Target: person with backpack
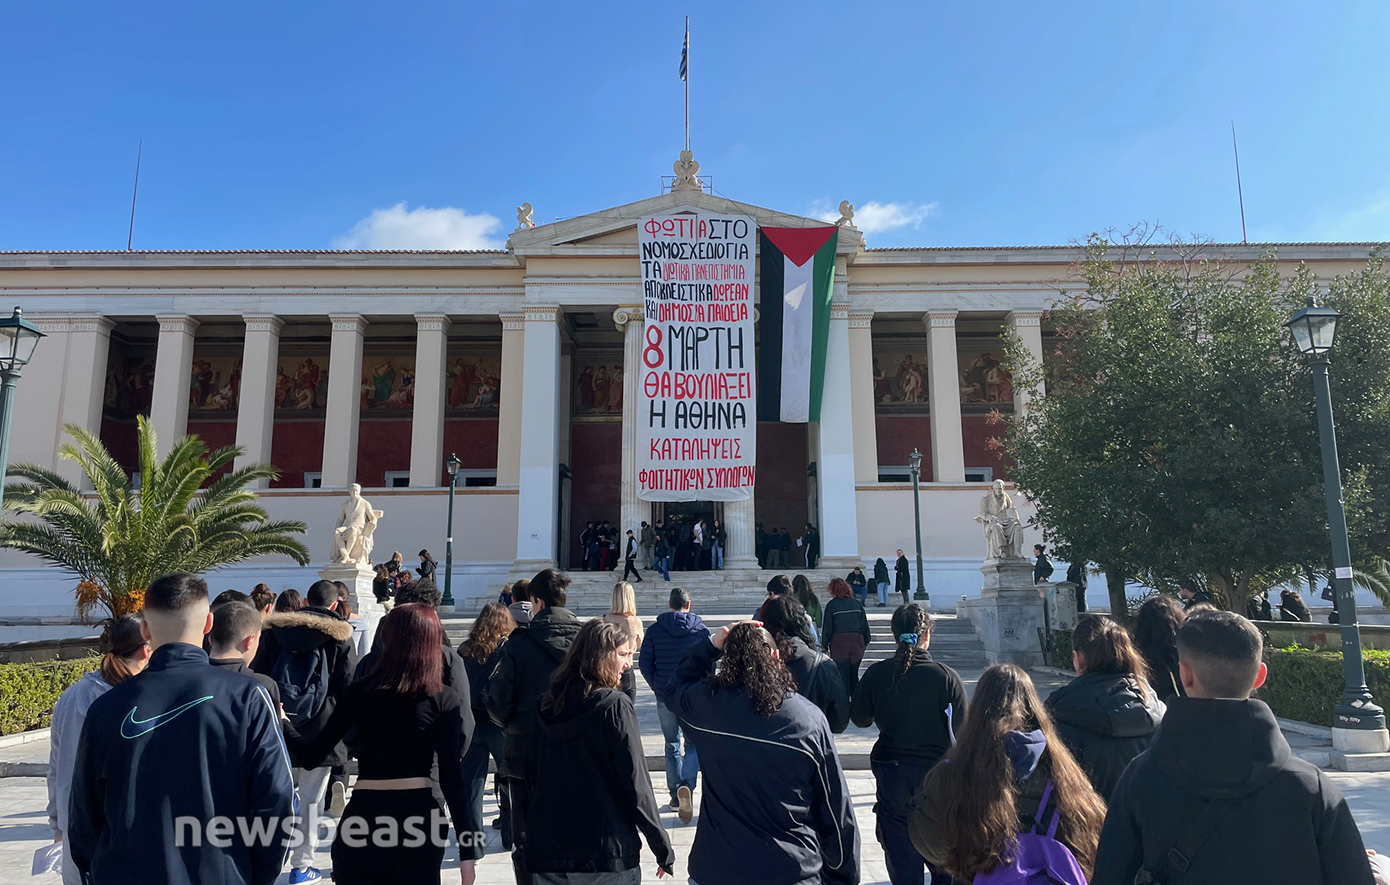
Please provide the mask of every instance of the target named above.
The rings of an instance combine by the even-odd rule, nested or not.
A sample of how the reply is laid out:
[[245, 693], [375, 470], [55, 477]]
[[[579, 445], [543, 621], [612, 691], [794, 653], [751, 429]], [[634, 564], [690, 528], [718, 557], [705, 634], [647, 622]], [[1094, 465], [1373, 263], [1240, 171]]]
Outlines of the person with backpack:
[[1267, 673], [1259, 629], [1237, 613], [1216, 611], [1187, 619], [1177, 636], [1179, 668], [1185, 696], [1173, 698], [1150, 747], [1127, 767], [1114, 790], [1096, 858], [1095, 883], [1133, 883], [1142, 869], [1157, 881], [1204, 883], [1322, 883], [1326, 885], [1372, 885], [1372, 873], [1359, 830], [1337, 785], [1318, 768], [1294, 755], [1268, 705], [1249, 696], [1264, 683]]
[[[885, 862], [892, 885], [922, 884], [926, 862], [914, 847], [908, 831], [914, 796], [928, 773], [949, 749], [965, 721], [966, 697], [962, 681], [954, 669], [932, 660], [929, 650], [933, 622], [927, 609], [914, 603], [899, 607], [892, 616], [891, 629], [897, 644], [894, 657], [869, 666], [855, 694], [850, 716], [856, 725], [866, 728], [876, 724], [879, 736], [869, 756], [876, 784], [874, 809], [877, 819], [876, 835], [884, 851]], [[932, 885], [951, 885], [951, 878], [939, 866], [929, 869]]]
[[[1085, 885], [1095, 862], [1097, 841], [1106, 806], [1058, 735], [1027, 673], [1012, 663], [986, 667], [977, 685], [957, 741], [939, 764], [932, 768], [915, 799], [908, 827], [913, 844], [930, 865], [948, 871], [957, 881], [985, 885], [1019, 885], [1045, 882], [1054, 885]], [[1133, 878], [1103, 880], [1131, 885]]]
[[833, 733], [840, 734], [847, 728], [850, 716], [850, 704], [849, 697], [835, 662], [803, 641], [801, 630], [806, 618], [804, 607], [789, 595], [779, 595], [768, 599], [760, 609], [762, 624], [774, 639], [781, 659], [792, 676], [798, 693], [809, 700], [823, 712]]
[[667, 691], [678, 664], [691, 647], [709, 637], [710, 633], [700, 617], [690, 612], [691, 599], [687, 590], [678, 587], [671, 590], [668, 602], [669, 611], [661, 613], [642, 640], [638, 661], [639, 670], [655, 696], [657, 716], [662, 732], [665, 748], [666, 779], [671, 808], [676, 810], [683, 823], [689, 823], [693, 815], [693, 793], [697, 786], [699, 764], [696, 749], [674, 713], [666, 704]]
[[512, 859], [518, 885], [529, 885], [532, 879], [525, 865], [526, 807], [525, 760], [534, 732], [537, 712], [542, 695], [548, 689], [551, 677], [569, 649], [580, 628], [579, 620], [565, 606], [570, 579], [558, 569], [546, 569], [536, 574], [527, 588], [534, 608], [530, 622], [518, 625], [505, 645], [484, 696], [485, 705], [493, 723], [505, 729], [503, 759], [499, 770], [505, 776], [511, 807], [513, 852]]
[[828, 655], [836, 664], [847, 694], [853, 698], [859, 679], [859, 666], [872, 637], [864, 606], [845, 579], [835, 578], [830, 581], [828, 591], [831, 597], [824, 609], [822, 627], [819, 635]]
[[635, 709], [620, 686], [622, 672], [630, 668], [634, 645], [622, 625], [594, 618], [580, 629], [540, 701], [534, 737], [527, 750], [526, 775], [528, 817], [525, 863], [538, 885], [633, 885], [640, 881], [640, 848], [643, 835], [663, 874], [673, 875], [675, 854], [660, 819], [648, 771]]
[[[55, 842], [62, 842], [68, 829], [71, 788], [79, 740], [85, 719], [93, 702], [112, 688], [144, 670], [152, 653], [149, 641], [142, 635], [140, 615], [127, 614], [113, 620], [106, 629], [102, 638], [107, 649], [96, 670], [89, 672], [63, 692], [53, 708], [50, 735], [49, 767], [46, 781], [48, 793], [48, 818]], [[81, 885], [81, 878], [69, 851], [64, 851], [61, 863], [62, 885]]]
[[431, 788], [431, 769], [437, 764], [439, 785], [458, 836], [462, 883], [474, 882], [476, 858], [482, 854], [481, 835], [471, 828], [463, 766], [465, 724], [458, 693], [444, 686], [441, 647], [447, 647], [443, 629], [432, 606], [416, 602], [398, 602], [380, 623], [380, 645], [364, 678], [350, 685], [315, 738], [302, 742], [290, 735], [293, 750], [308, 765], [321, 765], [351, 730], [360, 773], [332, 845], [333, 879], [342, 885], [439, 885], [448, 827], [440, 834], [438, 817], [441, 807]]
[[[270, 885], [280, 876], [286, 854], [282, 825], [294, 812], [294, 788], [276, 711], [256, 680], [211, 666], [200, 644], [212, 625], [207, 584], [194, 574], [176, 573], [154, 579], [145, 590], [141, 634], [153, 649], [143, 673], [120, 682], [90, 703], [77, 745], [64, 845], [83, 882], [110, 885], [205, 882]], [[236, 822], [247, 832], [268, 833], [269, 839], [247, 839], [232, 830], [212, 829], [213, 821]]]
[[[352, 625], [338, 612], [338, 589], [331, 581], [321, 580], [311, 585], [306, 595], [307, 607], [296, 612], [276, 613], [264, 620], [263, 653], [255, 660], [278, 685], [283, 709], [294, 730], [305, 740], [313, 740], [324, 727], [352, 681], [357, 661]], [[340, 742], [325, 755], [321, 765], [294, 767], [294, 781], [299, 793], [302, 813], [296, 824], [297, 839], [290, 858], [290, 885], [322, 880], [322, 873], [311, 865], [319, 841], [319, 813], [334, 765], [347, 765], [347, 750]]]
[[1053, 691], [1045, 703], [1061, 737], [1086, 772], [1098, 794], [1108, 798], [1125, 767], [1148, 746], [1163, 717], [1165, 708], [1147, 682], [1147, 669], [1123, 627], [1111, 619], [1091, 616], [1081, 618], [1072, 634], [1073, 664], [1078, 675], [1072, 682]]
[[705, 782], [697, 832], [688, 859], [690, 881], [702, 885], [753, 883], [760, 885], [858, 885], [860, 842], [851, 797], [833, 738], [824, 715], [799, 693], [771, 635], [755, 622], [744, 622], [716, 630], [708, 641], [696, 642], [678, 665], [666, 700], [684, 727], [697, 737]]

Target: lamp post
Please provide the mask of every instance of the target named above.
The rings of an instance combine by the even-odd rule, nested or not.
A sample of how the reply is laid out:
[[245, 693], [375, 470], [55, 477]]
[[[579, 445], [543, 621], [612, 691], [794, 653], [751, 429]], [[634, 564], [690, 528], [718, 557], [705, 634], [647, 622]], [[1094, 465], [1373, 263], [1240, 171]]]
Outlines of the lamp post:
[[909, 457], [909, 463], [913, 486], [915, 526], [917, 586], [913, 596], [915, 601], [929, 601], [929, 595], [924, 587], [923, 572], [921, 529], [919, 484], [922, 456], [919, 450], [915, 446]]
[[451, 454], [445, 465], [449, 480], [449, 486], [445, 569], [443, 591], [440, 604], [441, 608], [448, 607], [451, 611], [455, 603], [451, 593], [453, 533], [454, 501], [458, 472], [461, 466], [461, 462], [455, 454]]
[[1344, 688], [1341, 702], [1335, 707], [1333, 728], [1334, 750], [1357, 752], [1385, 752], [1390, 746], [1383, 710], [1376, 705], [1366, 684], [1353, 585], [1353, 574], [1333, 418], [1329, 374], [1329, 352], [1333, 345], [1339, 313], [1333, 308], [1317, 306], [1315, 297], [1309, 296], [1305, 305], [1286, 323], [1299, 350], [1312, 358], [1316, 407], [1323, 465], [1325, 498], [1331, 537], [1336, 609], [1341, 633], [1344, 676]]
[[46, 336], [35, 325], [23, 319], [22, 310], [17, 306], [10, 318], [0, 319], [0, 508], [3, 508], [3, 491], [8, 460], [8, 450], [15, 392], [22, 369], [31, 359], [39, 339]]

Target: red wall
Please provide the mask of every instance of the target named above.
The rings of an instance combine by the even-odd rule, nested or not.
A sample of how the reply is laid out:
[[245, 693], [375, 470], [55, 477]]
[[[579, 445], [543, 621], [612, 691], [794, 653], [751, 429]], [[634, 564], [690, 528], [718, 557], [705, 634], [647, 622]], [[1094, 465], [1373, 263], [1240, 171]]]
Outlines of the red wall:
[[988, 467], [993, 469], [995, 478], [1002, 478], [1005, 462], [1001, 458], [999, 452], [989, 450], [988, 443], [993, 438], [1002, 438], [1004, 431], [1003, 425], [988, 425], [986, 416], [963, 416], [962, 423], [964, 458], [966, 467]]
[[324, 419], [289, 420], [276, 417], [273, 424], [271, 462], [280, 470], [281, 478], [271, 483], [272, 488], [304, 488], [304, 472], [321, 471], [325, 428]]
[[621, 478], [622, 424], [617, 422], [575, 423], [571, 426], [570, 490], [571, 515], [569, 537], [570, 541], [569, 568], [575, 568], [581, 564], [578, 539], [587, 521], [609, 519], [616, 527], [621, 518]]
[[[907, 467], [910, 454], [915, 445], [922, 455], [921, 481], [932, 481], [930, 417], [923, 415], [877, 415], [876, 421], [878, 465]], [[970, 460], [967, 455], [967, 462], [971, 467]]]
[[358, 483], [367, 488], [386, 486], [385, 471], [406, 471], [410, 469], [412, 422], [408, 414], [399, 419], [382, 419], [360, 420], [355, 478]]
[[[207, 420], [191, 416], [187, 425], [187, 434], [199, 436], [208, 447], [209, 452], [220, 448], [236, 445], [236, 419]], [[214, 474], [212, 479], [219, 478], [234, 469], [234, 463], [227, 465]]]
[[808, 518], [808, 482], [806, 474], [808, 462], [808, 425], [773, 422], [760, 422], [757, 426], [755, 498], [755, 520], [763, 523], [767, 530], [784, 527], [795, 537], [799, 537]]
[[[138, 427], [134, 417], [127, 421], [117, 420], [105, 415], [102, 420], [100, 436], [101, 441], [115, 459], [128, 474], [138, 468]], [[64, 435], [64, 444], [72, 440]]]
[[450, 454], [457, 454], [462, 464], [461, 469], [497, 469], [499, 421], [495, 418], [454, 418], [445, 420], [444, 437], [444, 455], [446, 460]]

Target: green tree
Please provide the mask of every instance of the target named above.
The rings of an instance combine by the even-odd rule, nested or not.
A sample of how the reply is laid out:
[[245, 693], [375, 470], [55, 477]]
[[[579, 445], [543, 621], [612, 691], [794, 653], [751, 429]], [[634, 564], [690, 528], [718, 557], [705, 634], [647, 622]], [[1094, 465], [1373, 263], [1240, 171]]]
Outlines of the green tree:
[[[1050, 543], [1086, 556], [1111, 574], [1111, 611], [1124, 612], [1124, 577], [1165, 589], [1183, 578], [1204, 577], [1230, 610], [1242, 611], [1250, 594], [1308, 568], [1325, 573], [1329, 549], [1310, 371], [1282, 325], [1317, 284], [1306, 267], [1282, 280], [1272, 254], [1240, 267], [1203, 259], [1201, 244], [1169, 243], [1156, 248], [1143, 237], [1119, 244], [1093, 235], [1079, 270], [1085, 291], [1065, 295], [1051, 314], [1057, 337], [1045, 374], [1015, 339], [1005, 349], [1017, 385], [1047, 383], [1047, 394], [1025, 418], [1008, 418], [1004, 446], [1013, 461], [1012, 477], [1037, 506], [1037, 521]], [[1387, 554], [1386, 505], [1390, 482], [1390, 320], [1390, 282], [1377, 255], [1361, 273], [1332, 280], [1324, 300], [1344, 313], [1333, 358], [1333, 391], [1354, 555], [1363, 560]]]
[[138, 425], [139, 489], [94, 434], [75, 424], [64, 427], [76, 444], [63, 444], [59, 457], [78, 462], [93, 489], [85, 493], [57, 473], [32, 464], [10, 464], [9, 474], [18, 480], [5, 487], [4, 506], [20, 516], [0, 522], [0, 546], [29, 553], [72, 572], [78, 579], [76, 597], [78, 614], [85, 620], [101, 609], [113, 617], [142, 610], [144, 590], [153, 578], [176, 571], [200, 573], [265, 554], [284, 554], [303, 566], [310, 560], [307, 548], [292, 535], [305, 533], [307, 525], [299, 521], [270, 521], [250, 484], [279, 475], [271, 465], [253, 464], [218, 475], [242, 450], [229, 446], [209, 452], [205, 442], [194, 436], [181, 438], [161, 460], [156, 454], [155, 432], [143, 416]]

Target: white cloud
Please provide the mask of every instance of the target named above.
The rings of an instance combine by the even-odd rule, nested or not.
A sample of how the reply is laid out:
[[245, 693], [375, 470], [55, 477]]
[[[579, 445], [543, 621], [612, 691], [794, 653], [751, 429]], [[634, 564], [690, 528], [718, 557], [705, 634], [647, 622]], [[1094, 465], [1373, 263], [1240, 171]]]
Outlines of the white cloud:
[[408, 210], [405, 201], [388, 208], [373, 210], [370, 215], [360, 221], [346, 234], [333, 240], [333, 249], [401, 249], [448, 250], [501, 249], [505, 242], [496, 238], [502, 227], [501, 219], [489, 214], [470, 214], [461, 209], [449, 207], [435, 209], [423, 207]]
[[[935, 213], [940, 203], [886, 202], [871, 201], [855, 207], [854, 225], [867, 236], [907, 227], [919, 228], [926, 219]], [[830, 210], [826, 204], [814, 210], [815, 217], [832, 222], [836, 221], [840, 216], [838, 209]]]

